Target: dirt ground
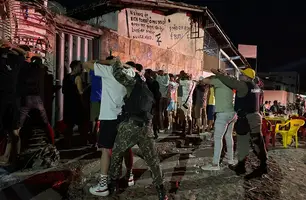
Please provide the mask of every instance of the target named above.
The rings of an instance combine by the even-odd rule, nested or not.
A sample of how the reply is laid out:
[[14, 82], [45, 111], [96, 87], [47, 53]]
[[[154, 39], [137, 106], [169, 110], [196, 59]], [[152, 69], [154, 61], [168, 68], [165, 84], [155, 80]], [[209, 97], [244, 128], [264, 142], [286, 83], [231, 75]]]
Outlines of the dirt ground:
[[[159, 145], [159, 152], [162, 159], [162, 167], [165, 174], [165, 184], [169, 194], [169, 200], [233, 200], [237, 199], [252, 200], [302, 200], [306, 199], [306, 149], [302, 148], [294, 149], [293, 148], [285, 149], [280, 148], [269, 151], [269, 173], [260, 179], [246, 181], [241, 177], [237, 176], [225, 166], [218, 172], [209, 172], [201, 170], [200, 166], [207, 164], [211, 161], [212, 153], [212, 149], [207, 142], [201, 144], [195, 148], [190, 148], [177, 143], [170, 140]], [[150, 183], [150, 173], [145, 169], [140, 169], [144, 171], [137, 179], [135, 186], [125, 189], [122, 193], [116, 196], [106, 198], [93, 196], [87, 193], [90, 185], [95, 183], [94, 174], [79, 182], [76, 181], [70, 185], [69, 192], [69, 200], [76, 200], [120, 199], [125, 200], [157, 200], [155, 188]], [[253, 167], [259, 165], [255, 155], [251, 153], [249, 157], [247, 166], [248, 172], [252, 172]], [[168, 154], [173, 154], [177, 153], [170, 158], [167, 157]], [[191, 150], [191, 153], [185, 153]]]

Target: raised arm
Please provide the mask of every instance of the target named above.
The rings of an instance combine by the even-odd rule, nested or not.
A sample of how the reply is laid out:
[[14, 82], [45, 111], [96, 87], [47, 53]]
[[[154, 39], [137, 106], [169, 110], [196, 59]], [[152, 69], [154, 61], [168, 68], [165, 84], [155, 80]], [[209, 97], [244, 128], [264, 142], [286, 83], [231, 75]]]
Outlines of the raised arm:
[[212, 71], [221, 82], [227, 86], [232, 89], [235, 89], [237, 92], [237, 96], [239, 93], [239, 96], [245, 96], [248, 92], [248, 88], [247, 84], [243, 81], [238, 80], [223, 73], [220, 73], [220, 72], [216, 70], [212, 70]]
[[135, 78], [135, 73], [131, 66], [130, 66], [126, 64], [121, 64], [121, 62], [120, 61], [116, 61], [112, 66], [113, 66], [113, 75], [117, 81], [126, 87], [133, 87], [136, 82]]
[[94, 70], [94, 64], [97, 63], [101, 64], [102, 65], [110, 65], [115, 62], [112, 60], [92, 60], [90, 61], [84, 62], [82, 65], [84, 69], [88, 72], [91, 70], [95, 71]]

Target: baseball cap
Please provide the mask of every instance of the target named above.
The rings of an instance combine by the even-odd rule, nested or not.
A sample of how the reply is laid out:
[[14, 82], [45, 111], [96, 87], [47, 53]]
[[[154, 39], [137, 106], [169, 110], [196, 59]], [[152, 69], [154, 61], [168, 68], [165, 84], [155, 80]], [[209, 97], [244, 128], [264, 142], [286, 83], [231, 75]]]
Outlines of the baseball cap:
[[240, 70], [242, 74], [252, 79], [254, 79], [256, 75], [256, 73], [253, 69], [249, 68], [245, 68], [247, 69]]

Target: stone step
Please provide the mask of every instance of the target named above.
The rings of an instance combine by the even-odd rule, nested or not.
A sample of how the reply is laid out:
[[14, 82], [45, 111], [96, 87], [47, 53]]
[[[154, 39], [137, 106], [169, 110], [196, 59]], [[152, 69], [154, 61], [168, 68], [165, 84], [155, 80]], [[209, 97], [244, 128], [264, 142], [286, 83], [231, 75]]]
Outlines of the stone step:
[[32, 141], [40, 141], [41, 140], [42, 141], [47, 139], [47, 137], [41, 136], [37, 136], [39, 137], [34, 137], [29, 139], [29, 142], [30, 140], [32, 144]]
[[29, 144], [29, 147], [32, 148], [43, 146], [44, 146], [48, 143], [44, 142], [40, 142], [42, 143], [34, 144]]

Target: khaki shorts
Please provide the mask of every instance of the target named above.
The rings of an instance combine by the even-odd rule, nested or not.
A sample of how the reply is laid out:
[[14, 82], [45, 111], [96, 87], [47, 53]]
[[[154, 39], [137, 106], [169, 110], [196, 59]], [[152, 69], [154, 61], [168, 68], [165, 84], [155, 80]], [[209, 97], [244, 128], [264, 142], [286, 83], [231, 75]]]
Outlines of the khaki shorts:
[[100, 112], [100, 102], [91, 102], [90, 107], [90, 121], [95, 121], [99, 118]]
[[178, 115], [181, 120], [190, 120], [192, 117], [192, 106], [190, 103], [188, 106], [188, 109], [187, 109], [183, 106], [178, 107], [177, 112]]

